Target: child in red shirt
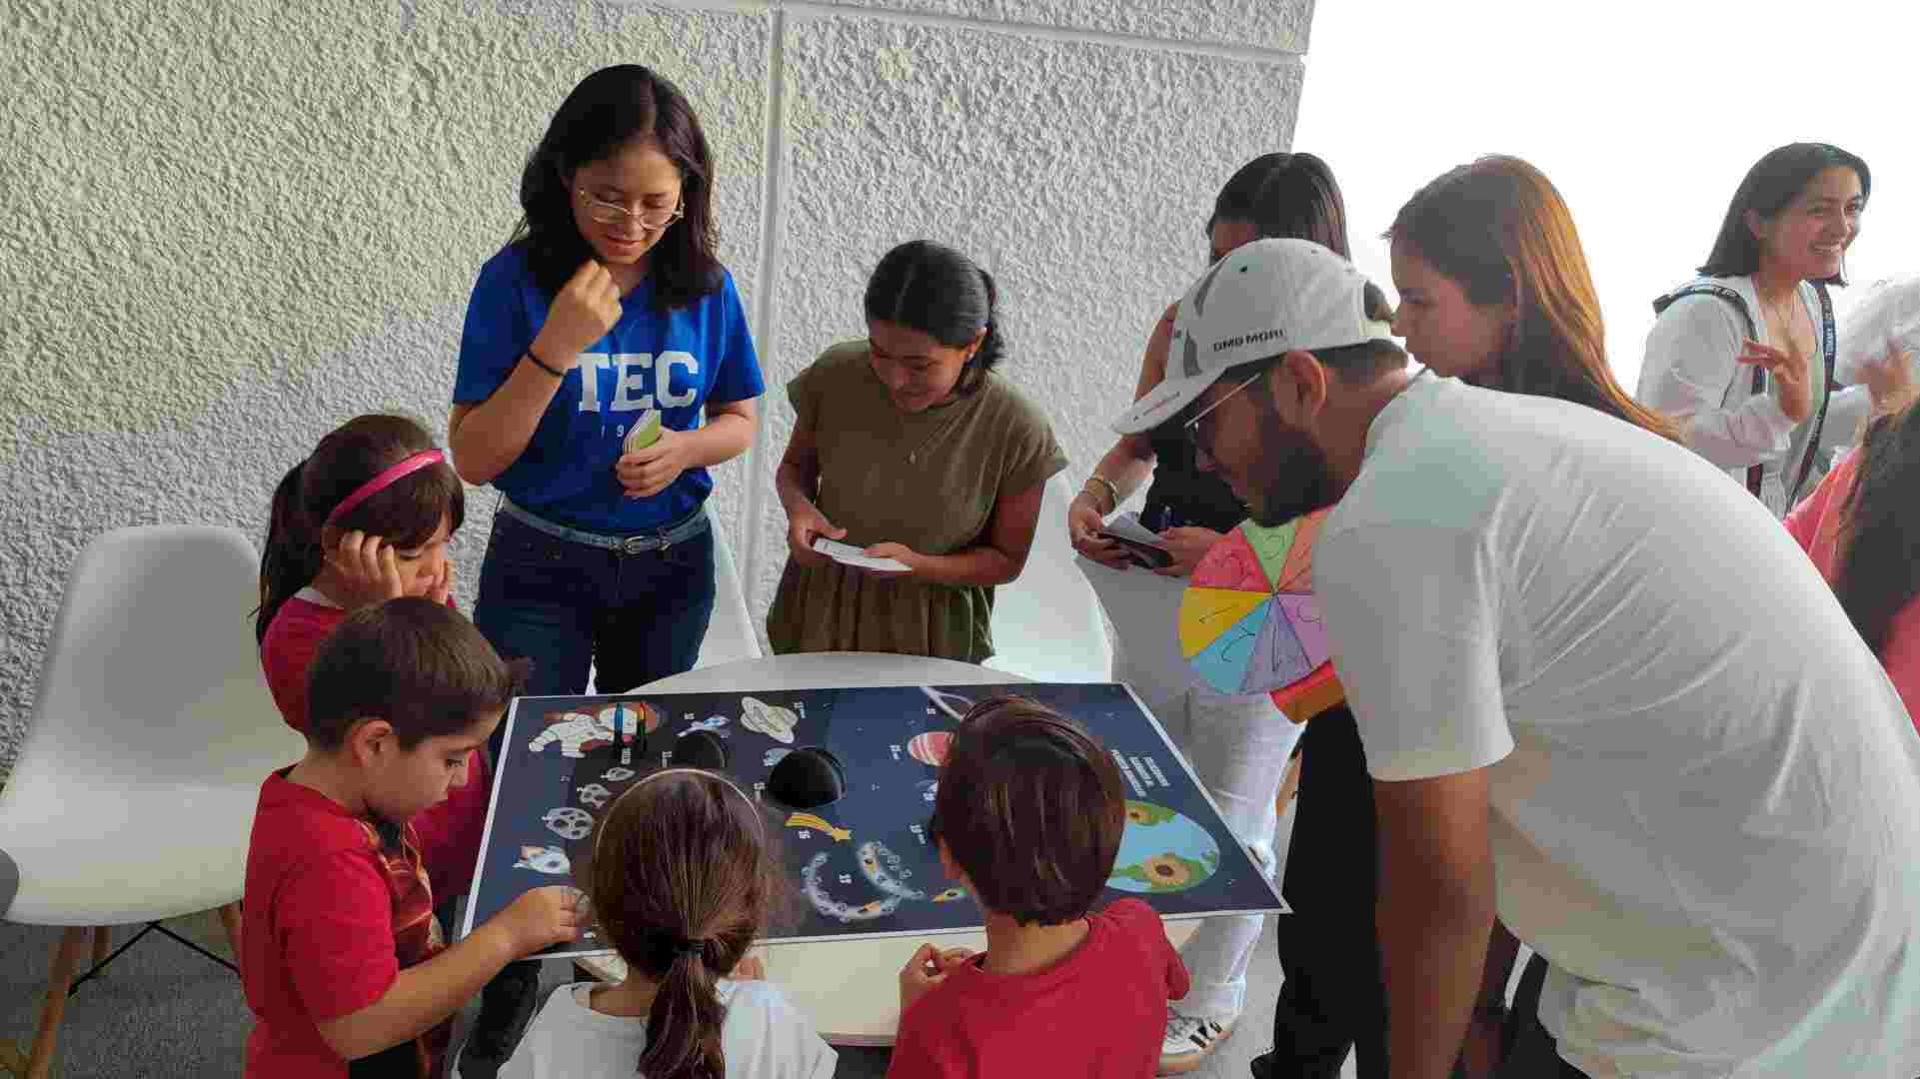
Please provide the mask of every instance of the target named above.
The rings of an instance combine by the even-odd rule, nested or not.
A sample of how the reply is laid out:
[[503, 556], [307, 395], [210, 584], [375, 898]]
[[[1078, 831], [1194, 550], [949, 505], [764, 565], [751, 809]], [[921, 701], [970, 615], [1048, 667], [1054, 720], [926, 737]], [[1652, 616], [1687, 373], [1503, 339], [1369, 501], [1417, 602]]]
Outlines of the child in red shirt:
[[892, 1079], [1034, 1075], [1057, 1079], [1147, 1079], [1157, 1071], [1170, 1000], [1186, 996], [1189, 976], [1154, 910], [1137, 899], [1122, 899], [1090, 915], [1112, 869], [1126, 821], [1121, 778], [1109, 755], [1076, 724], [1027, 699], [999, 698], [981, 703], [961, 722], [941, 769], [932, 830], [944, 868], [973, 894], [985, 914], [988, 950], [981, 956], [922, 945], [900, 975], [901, 1017], [888, 1075]]
[[[276, 491], [261, 572], [261, 605], [255, 620], [265, 678], [287, 724], [305, 733], [307, 672], [319, 644], [349, 611], [406, 594], [450, 603], [454, 566], [445, 549], [464, 518], [464, 487], [424, 427], [404, 416], [364, 415], [327, 434], [308, 459], [290, 470]], [[436, 901], [445, 904], [469, 889], [484, 827], [490, 784], [484, 755], [476, 750], [467, 765], [470, 781], [414, 821]]]
[[573, 891], [560, 885], [531, 891], [454, 947], [443, 949], [411, 819], [464, 781], [469, 755], [496, 727], [519, 679], [468, 621], [443, 603], [404, 597], [347, 615], [314, 657], [308, 693], [305, 758], [264, 781], [248, 851], [241, 949], [242, 982], [257, 1024], [248, 1038], [246, 1076], [261, 1079], [345, 1079], [350, 1069], [420, 1079], [436, 1073], [447, 1019], [508, 963], [577, 935], [579, 916]]
[[1920, 399], [1911, 381], [1911, 356], [1897, 350], [1867, 372], [1876, 411], [1864, 428], [1861, 441], [1785, 519], [1785, 525], [1836, 592], [1851, 621], [1881, 661], [1916, 726], [1920, 728], [1920, 561], [1913, 556], [1920, 532]]

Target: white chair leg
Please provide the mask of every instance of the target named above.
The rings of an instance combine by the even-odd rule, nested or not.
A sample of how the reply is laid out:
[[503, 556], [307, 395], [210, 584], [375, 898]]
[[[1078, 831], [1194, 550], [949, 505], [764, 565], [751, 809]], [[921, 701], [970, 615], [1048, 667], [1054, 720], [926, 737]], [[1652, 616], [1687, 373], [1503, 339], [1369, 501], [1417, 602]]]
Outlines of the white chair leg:
[[88, 929], [84, 927], [66, 928], [54, 950], [52, 971], [39, 1027], [28, 1062], [27, 1079], [47, 1079], [55, 1053], [58, 1032], [63, 1020], [68, 991], [75, 969], [85, 952]]

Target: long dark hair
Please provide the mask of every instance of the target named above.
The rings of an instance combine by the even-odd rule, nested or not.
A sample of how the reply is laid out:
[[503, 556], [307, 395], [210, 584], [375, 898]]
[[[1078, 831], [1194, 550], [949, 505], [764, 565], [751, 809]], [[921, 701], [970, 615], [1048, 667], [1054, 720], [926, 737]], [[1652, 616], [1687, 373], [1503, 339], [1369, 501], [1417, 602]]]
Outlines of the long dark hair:
[[984, 336], [962, 375], [956, 392], [972, 393], [1004, 356], [1008, 345], [998, 320], [996, 283], [991, 275], [958, 250], [930, 241], [916, 240], [899, 245], [886, 254], [870, 276], [863, 301], [867, 320], [889, 322], [924, 333], [950, 348], [963, 348], [984, 330]]
[[[1860, 178], [1863, 206], [1871, 191], [1871, 173], [1863, 158], [1827, 143], [1794, 143], [1770, 151], [1751, 167], [1731, 200], [1708, 259], [1697, 271], [1701, 276], [1718, 277], [1751, 275], [1760, 267], [1761, 247], [1746, 219], [1747, 211], [1752, 210], [1763, 219], [1773, 218], [1786, 208], [1820, 173], [1831, 167], [1850, 167]], [[1826, 283], [1845, 286], [1844, 271]]]
[[1569, 207], [1544, 174], [1526, 161], [1511, 156], [1491, 155], [1452, 169], [1425, 185], [1400, 210], [1384, 236], [1462, 287], [1469, 302], [1482, 306], [1512, 303], [1517, 318], [1486, 382], [1493, 389], [1576, 402], [1677, 441], [1680, 433], [1672, 421], [1636, 401], [1619, 384], [1608, 361], [1600, 305]]
[[[309, 456], [286, 473], [274, 492], [269, 527], [261, 561], [260, 606], [256, 612], [256, 640], [263, 640], [278, 610], [299, 590], [311, 584], [323, 566], [322, 527], [332, 510], [364, 483], [411, 454], [436, 448], [429, 432], [417, 422], [404, 416], [374, 414], [357, 417], [325, 436]], [[340, 532], [360, 531], [381, 537], [396, 548], [413, 548], [427, 543], [445, 520], [452, 535], [464, 521], [464, 486], [450, 465], [443, 462], [409, 474], [360, 502], [334, 524]]]
[[646, 1042], [637, 1070], [651, 1079], [724, 1079], [727, 1069], [720, 1035], [726, 1012], [716, 994], [716, 980], [735, 970], [772, 910], [776, 873], [764, 840], [764, 819], [741, 791], [716, 774], [676, 768], [643, 780], [617, 799], [601, 820], [588, 875], [592, 905], [602, 932], [630, 967], [658, 986], [646, 1024]]
[[1863, 639], [1878, 654], [1885, 648], [1895, 616], [1920, 592], [1920, 396], [1915, 396], [1900, 410], [1876, 416], [1866, 427], [1859, 450], [1858, 476], [1842, 507], [1844, 540], [1834, 585], [1838, 598]]
[[581, 167], [609, 157], [635, 139], [652, 138], [681, 173], [684, 217], [668, 227], [647, 258], [656, 304], [663, 311], [687, 305], [720, 287], [721, 267], [716, 255], [717, 231], [711, 203], [715, 169], [707, 141], [690, 103], [671, 82], [640, 65], [619, 65], [595, 71], [580, 82], [560, 106], [523, 170], [519, 197], [525, 215], [514, 238], [526, 248], [537, 285], [554, 295], [593, 252], [576, 225], [571, 177]]
[[1342, 197], [1328, 164], [1312, 153], [1269, 153], [1251, 160], [1236, 171], [1219, 192], [1207, 227], [1208, 233], [1221, 220], [1245, 221], [1253, 225], [1260, 238], [1299, 238], [1321, 244], [1345, 258], [1350, 258], [1346, 216]]

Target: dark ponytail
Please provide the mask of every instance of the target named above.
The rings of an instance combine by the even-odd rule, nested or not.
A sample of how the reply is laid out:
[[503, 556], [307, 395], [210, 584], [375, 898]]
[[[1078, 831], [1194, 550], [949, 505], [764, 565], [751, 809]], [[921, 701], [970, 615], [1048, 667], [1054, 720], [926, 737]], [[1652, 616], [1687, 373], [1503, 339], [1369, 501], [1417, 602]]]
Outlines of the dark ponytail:
[[950, 348], [965, 348], [980, 335], [980, 343], [955, 389], [960, 394], [974, 393], [1007, 352], [1006, 336], [1000, 325], [997, 285], [993, 277], [964, 254], [952, 248], [924, 239], [901, 244], [885, 255], [870, 277], [863, 302], [867, 320], [887, 322], [921, 332]]
[[736, 969], [763, 926], [778, 886], [779, 870], [766, 847], [764, 818], [742, 792], [721, 776], [691, 769], [674, 769], [640, 781], [615, 800], [601, 819], [584, 872], [603, 938], [612, 944], [634, 973], [656, 986], [637, 1071], [649, 1079], [724, 1079], [727, 1072], [721, 1037], [726, 1011], [718, 996], [718, 981]]
[[300, 517], [300, 486], [307, 461], [303, 461], [288, 471], [276, 488], [272, 500], [268, 532], [262, 555], [260, 581], [260, 606], [256, 612], [256, 641], [261, 641], [276, 614], [285, 601], [313, 580], [322, 566], [322, 552], [316, 538]]
[[1206, 231], [1222, 220], [1241, 221], [1251, 224], [1260, 238], [1304, 238], [1326, 247], [1345, 258], [1350, 258], [1347, 222], [1342, 195], [1328, 165], [1316, 155], [1303, 153], [1267, 153], [1248, 162], [1233, 174], [1219, 192]]
[[726, 1009], [718, 1002], [716, 978], [704, 957], [709, 945], [666, 942], [666, 975], [660, 980], [648, 1017], [648, 1039], [637, 1064], [640, 1076], [685, 1077], [693, 1079], [725, 1079], [726, 1065], [720, 1036]]
[[1006, 338], [999, 321], [997, 304], [998, 294], [996, 281], [988, 271], [981, 269], [979, 274], [986, 291], [987, 311], [984, 336], [971, 361], [972, 367], [983, 375], [996, 367], [1006, 350]]
[[[375, 475], [412, 454], [436, 448], [431, 435], [421, 424], [404, 416], [360, 415], [327, 435], [307, 459], [289, 470], [275, 490], [261, 563], [260, 605], [255, 614], [256, 640], [262, 642], [276, 615], [289, 599], [311, 584], [324, 566], [324, 524], [331, 511]], [[464, 486], [449, 464], [444, 463], [409, 474], [356, 505], [336, 523], [341, 532], [358, 530], [376, 536], [401, 549], [423, 546], [445, 522], [451, 536], [464, 521]]]

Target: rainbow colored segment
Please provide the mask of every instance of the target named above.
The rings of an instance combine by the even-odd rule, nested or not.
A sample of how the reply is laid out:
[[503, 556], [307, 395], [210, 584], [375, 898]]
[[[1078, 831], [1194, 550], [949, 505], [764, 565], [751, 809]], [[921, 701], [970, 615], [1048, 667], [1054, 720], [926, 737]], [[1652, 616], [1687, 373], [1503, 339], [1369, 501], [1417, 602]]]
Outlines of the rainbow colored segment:
[[1345, 698], [1330, 662], [1330, 646], [1312, 587], [1312, 551], [1328, 511], [1321, 511], [1274, 528], [1263, 528], [1249, 521], [1237, 527], [1212, 548], [1197, 565], [1181, 605], [1178, 631], [1182, 652], [1205, 682], [1218, 692], [1234, 694], [1268, 693], [1287, 716], [1300, 723]]

